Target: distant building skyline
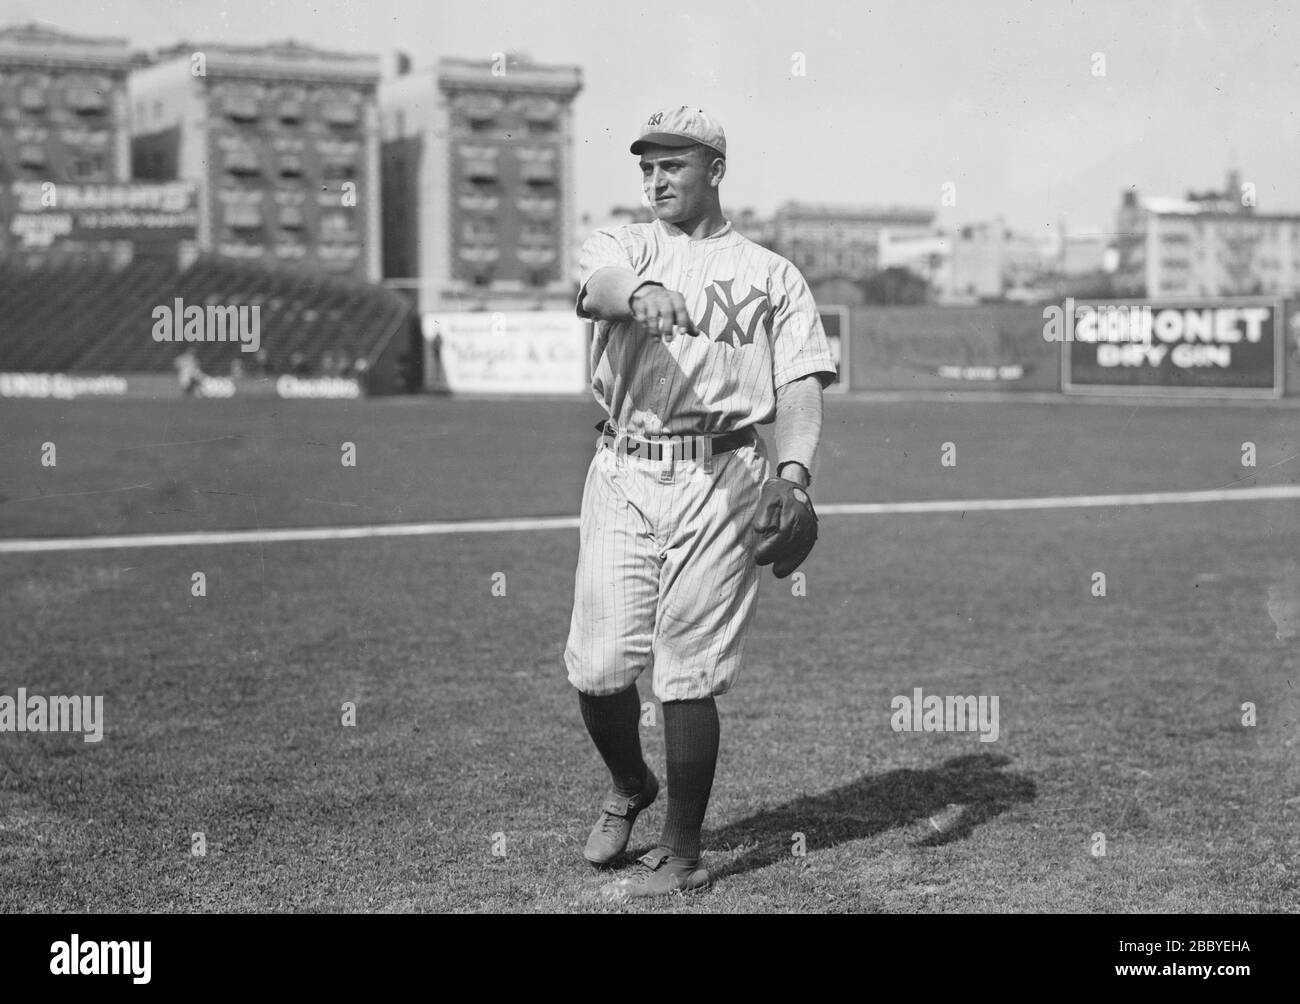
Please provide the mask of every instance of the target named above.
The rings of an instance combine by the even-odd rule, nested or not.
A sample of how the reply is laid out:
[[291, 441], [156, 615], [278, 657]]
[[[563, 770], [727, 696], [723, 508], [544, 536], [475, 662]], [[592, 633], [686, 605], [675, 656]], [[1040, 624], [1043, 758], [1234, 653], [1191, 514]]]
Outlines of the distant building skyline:
[[[439, 307], [489, 300], [494, 309], [559, 301], [574, 272], [576, 250], [593, 222], [650, 218], [645, 206], [591, 212], [586, 188], [575, 182], [578, 152], [591, 141], [575, 130], [584, 83], [582, 66], [538, 62], [519, 52], [497, 52], [489, 59], [443, 57], [430, 69], [412, 72], [413, 59], [396, 49], [388, 56], [325, 50], [293, 40], [260, 45], [176, 42], [142, 51], [126, 35], [98, 38], [33, 24], [0, 27], [0, 136], [0, 178], [116, 181], [190, 179], [207, 185], [200, 207], [199, 246], [229, 256], [306, 263], [374, 278], [384, 276], [434, 286]], [[784, 198], [768, 214], [724, 198], [724, 209], [742, 232], [788, 256], [814, 283], [903, 265], [924, 278], [945, 298], [986, 298], [1033, 286], [1038, 275], [1084, 276], [1118, 268], [1123, 283], [1160, 292], [1300, 289], [1300, 215], [1268, 203], [1268, 192], [1231, 165], [1226, 187], [1172, 196], [1140, 196], [1131, 184], [1112, 230], [1073, 226], [1063, 213], [1050, 231], [1016, 224], [999, 205], [989, 217], [956, 222], [939, 206], [903, 203], [891, 191], [857, 202]], [[368, 196], [365, 208], [330, 217], [331, 181], [351, 181]], [[384, 96], [385, 170], [378, 168], [379, 96]], [[325, 181], [324, 194], [297, 192], [306, 176]], [[191, 71], [196, 54], [213, 63], [214, 77]], [[944, 183], [955, 203], [964, 183]], [[129, 143], [133, 162], [123, 171], [123, 148]]]
[[1256, 209], [1254, 188], [1235, 170], [1228, 172], [1223, 188], [1199, 192], [1189, 189], [1184, 197], [1144, 196], [1134, 189], [1125, 190], [1117, 216], [1117, 283], [1119, 290], [1151, 296], [1293, 295], [1300, 291], [1300, 212], [1263, 212]]
[[[559, 8], [518, 0], [417, 6], [394, 0], [372, 0], [363, 9], [352, 0], [224, 0], [219, 6], [193, 1], [118, 0], [102, 7], [73, 0], [5, 0], [0, 22], [35, 21], [76, 34], [127, 37], [133, 50], [157, 50], [184, 40], [256, 45], [290, 37], [320, 49], [375, 54], [391, 77], [403, 52], [417, 73], [448, 57], [487, 61], [497, 52], [527, 52], [539, 63], [581, 67], [585, 90], [572, 115], [576, 211], [595, 215], [639, 199], [639, 174], [627, 147], [648, 111], [689, 101], [707, 109], [727, 127], [730, 154], [723, 208], [751, 207], [769, 217], [785, 200], [928, 205], [943, 228], [1004, 217], [1016, 231], [1046, 238], [1057, 234], [1062, 218], [1072, 234], [1110, 233], [1114, 226], [1114, 192], [1132, 186], [1151, 192], [1181, 192], [1186, 176], [1217, 177], [1235, 163], [1247, 168], [1262, 212], [1300, 209], [1300, 110], [1294, 106], [1294, 39], [1300, 36], [1300, 7], [1273, 4], [1253, 15], [1226, 0], [1163, 0], [1138, 6], [1107, 0], [1083, 6], [994, 0], [982, 5], [913, 5], [824, 0], [793, 24], [784, 0], [724, 1], [677, 14], [651, 29], [645, 19], [592, 0], [575, 0]], [[669, 74], [652, 32], [669, 32], [678, 50]], [[952, 205], [941, 200], [946, 183], [955, 187]]]
[[878, 205], [867, 204], [851, 205], [791, 200], [782, 204], [772, 216], [768, 237], [771, 247], [791, 261], [813, 283], [838, 275], [854, 277], [878, 270], [882, 245], [892, 240], [927, 236], [933, 229], [935, 212], [924, 206]]

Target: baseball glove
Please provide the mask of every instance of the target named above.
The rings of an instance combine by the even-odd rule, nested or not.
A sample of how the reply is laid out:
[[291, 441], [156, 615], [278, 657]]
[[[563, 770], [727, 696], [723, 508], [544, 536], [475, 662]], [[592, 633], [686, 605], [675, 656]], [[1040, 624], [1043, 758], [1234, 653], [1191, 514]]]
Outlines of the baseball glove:
[[792, 482], [774, 476], [763, 484], [753, 527], [759, 538], [755, 551], [756, 563], [761, 566], [771, 564], [776, 578], [785, 578], [798, 568], [812, 550], [818, 535], [818, 520], [807, 491]]

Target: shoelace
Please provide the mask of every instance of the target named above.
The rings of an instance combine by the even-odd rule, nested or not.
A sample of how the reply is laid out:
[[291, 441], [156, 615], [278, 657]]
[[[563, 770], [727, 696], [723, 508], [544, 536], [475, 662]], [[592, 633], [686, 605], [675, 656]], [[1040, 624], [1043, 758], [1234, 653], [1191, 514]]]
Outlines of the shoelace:
[[603, 813], [600, 825], [602, 832], [614, 832], [622, 825], [622, 818], [614, 816], [608, 813]]

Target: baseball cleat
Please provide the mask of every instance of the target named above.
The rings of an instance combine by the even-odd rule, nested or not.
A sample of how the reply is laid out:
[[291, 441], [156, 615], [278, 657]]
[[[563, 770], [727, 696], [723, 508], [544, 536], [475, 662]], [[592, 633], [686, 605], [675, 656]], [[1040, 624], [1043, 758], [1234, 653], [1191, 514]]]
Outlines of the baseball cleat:
[[604, 885], [600, 892], [607, 898], [618, 900], [665, 896], [675, 893], [693, 891], [708, 888], [712, 880], [708, 871], [699, 865], [699, 860], [673, 856], [669, 848], [657, 847], [639, 859], [635, 872], [629, 876]]
[[611, 792], [602, 807], [601, 815], [590, 833], [583, 856], [591, 863], [599, 867], [607, 865], [625, 851], [633, 825], [638, 815], [656, 800], [659, 789], [659, 782], [653, 772], [647, 767], [643, 790], [638, 795], [628, 798]]

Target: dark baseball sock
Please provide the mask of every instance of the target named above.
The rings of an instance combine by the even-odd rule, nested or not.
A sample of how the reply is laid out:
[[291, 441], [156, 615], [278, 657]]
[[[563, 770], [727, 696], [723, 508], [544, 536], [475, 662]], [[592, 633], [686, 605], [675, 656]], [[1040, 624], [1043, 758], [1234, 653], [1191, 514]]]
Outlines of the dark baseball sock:
[[639, 727], [641, 705], [637, 689], [634, 684], [622, 692], [607, 696], [594, 696], [579, 692], [579, 701], [583, 720], [594, 743], [610, 772], [615, 790], [620, 796], [631, 797], [641, 792], [646, 776], [646, 767], [642, 754]]
[[720, 728], [715, 700], [711, 697], [700, 700], [666, 702], [662, 704], [665, 733], [668, 793], [666, 818], [660, 842], [677, 856], [695, 859], [701, 854], [700, 834], [713, 782], [719, 746]]

